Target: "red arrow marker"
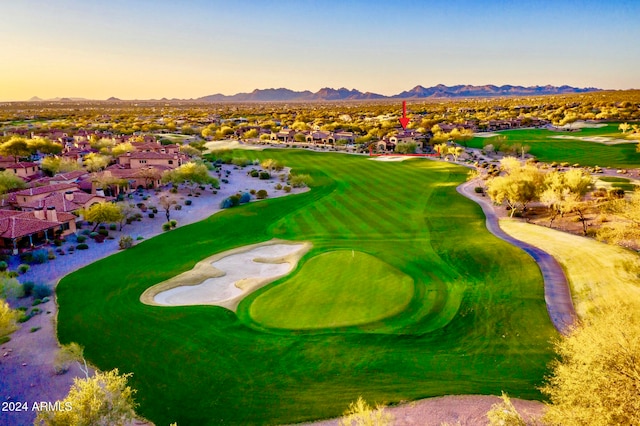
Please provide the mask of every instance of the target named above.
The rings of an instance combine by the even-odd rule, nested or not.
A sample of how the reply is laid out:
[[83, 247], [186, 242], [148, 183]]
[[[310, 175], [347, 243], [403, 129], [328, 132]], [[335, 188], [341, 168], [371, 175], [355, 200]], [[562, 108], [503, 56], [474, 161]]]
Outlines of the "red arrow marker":
[[402, 108], [403, 106], [403, 114], [401, 118], [399, 118], [399, 120], [404, 130], [406, 130], [406, 126], [407, 126], [410, 120], [410, 119], [406, 117], [406, 101], [403, 101]]

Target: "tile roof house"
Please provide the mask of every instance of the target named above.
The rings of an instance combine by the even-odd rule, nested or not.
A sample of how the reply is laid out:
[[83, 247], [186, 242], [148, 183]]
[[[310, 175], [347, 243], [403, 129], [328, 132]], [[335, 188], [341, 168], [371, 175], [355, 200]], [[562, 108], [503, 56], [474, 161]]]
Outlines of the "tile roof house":
[[118, 157], [118, 164], [130, 167], [132, 169], [134, 169], [151, 166], [165, 166], [174, 169], [186, 162], [186, 157], [181, 154], [171, 154], [156, 152], [132, 152]]
[[40, 166], [38, 163], [30, 162], [19, 162], [4, 166], [6, 167], [4, 169], [13, 171], [14, 174], [23, 179], [28, 180], [40, 174]]
[[44, 198], [53, 193], [64, 193], [68, 191], [79, 191], [78, 185], [74, 184], [61, 183], [59, 184], [55, 184], [30, 188], [14, 192], [9, 194], [14, 204], [15, 204], [19, 207], [27, 203], [31, 203]]
[[45, 209], [40, 208], [31, 212], [27, 212], [4, 210], [0, 210], [0, 250], [6, 252], [10, 252], [14, 254], [18, 254], [20, 250], [28, 250], [39, 245], [44, 244], [49, 240], [74, 233], [76, 230], [75, 215], [63, 212], [57, 212], [54, 206]]

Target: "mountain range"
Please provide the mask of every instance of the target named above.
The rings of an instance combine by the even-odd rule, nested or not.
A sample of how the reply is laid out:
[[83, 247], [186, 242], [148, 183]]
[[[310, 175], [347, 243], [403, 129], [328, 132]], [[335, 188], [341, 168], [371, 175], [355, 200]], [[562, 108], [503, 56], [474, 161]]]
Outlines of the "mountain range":
[[[256, 89], [249, 93], [238, 93], [234, 95], [213, 94], [195, 99], [171, 99], [170, 101], [225, 102], [267, 102], [290, 101], [330, 101], [353, 100], [402, 99], [447, 98], [518, 96], [527, 96], [580, 93], [604, 90], [592, 87], [586, 88], [578, 88], [566, 85], [560, 86], [528, 86], [530, 87], [507, 85], [500, 86], [490, 85], [463, 85], [447, 86], [440, 84], [428, 88], [418, 85], [409, 90], [390, 96], [344, 88], [335, 89], [331, 88], [323, 88], [314, 93], [308, 90], [302, 91], [296, 91], [285, 88]], [[79, 98], [53, 98], [46, 101], [87, 101], [89, 99]], [[44, 101], [46, 100], [34, 96], [28, 101]], [[121, 100], [112, 96], [107, 101], [115, 102]], [[169, 101], [165, 97], [159, 101]]]
[[436, 86], [426, 88], [420, 85], [392, 96], [386, 96], [379, 94], [368, 92], [363, 93], [355, 89], [349, 90], [345, 88], [336, 89], [330, 88], [323, 88], [314, 93], [309, 91], [294, 91], [286, 88], [257, 90], [249, 93], [240, 93], [233, 95], [214, 94], [195, 99], [202, 102], [221, 102], [230, 101], [237, 102], [266, 101], [325, 101], [348, 100], [399, 99], [440, 98], [520, 96], [579, 93], [603, 90], [596, 88], [578, 88], [565, 85], [559, 87], [550, 85], [529, 87], [508, 85], [499, 86], [491, 85], [476, 86], [472, 85], [463, 85], [447, 86], [440, 84]]

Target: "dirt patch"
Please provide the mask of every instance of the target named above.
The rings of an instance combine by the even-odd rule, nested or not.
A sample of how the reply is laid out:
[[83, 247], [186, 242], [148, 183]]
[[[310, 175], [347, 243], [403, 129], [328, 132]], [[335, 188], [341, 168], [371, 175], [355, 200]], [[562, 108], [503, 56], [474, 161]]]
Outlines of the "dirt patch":
[[146, 290], [140, 297], [141, 302], [151, 305], [160, 306], [212, 305], [221, 306], [235, 311], [240, 301], [250, 293], [287, 274], [296, 266], [299, 259], [312, 248], [310, 243], [293, 243], [275, 239], [267, 242], [238, 248], [211, 256], [199, 262], [190, 270]]
[[[502, 402], [500, 398], [496, 396], [470, 395], [454, 395], [420, 400], [384, 409], [393, 416], [395, 426], [406, 426], [413, 425], [420, 426], [449, 424], [454, 425], [485, 425], [489, 423], [486, 414], [494, 404]], [[544, 404], [538, 401], [511, 399], [512, 403], [528, 424], [538, 424], [534, 421], [540, 419], [544, 410]], [[339, 418], [312, 423], [306, 423], [300, 426], [335, 426], [339, 425]]]

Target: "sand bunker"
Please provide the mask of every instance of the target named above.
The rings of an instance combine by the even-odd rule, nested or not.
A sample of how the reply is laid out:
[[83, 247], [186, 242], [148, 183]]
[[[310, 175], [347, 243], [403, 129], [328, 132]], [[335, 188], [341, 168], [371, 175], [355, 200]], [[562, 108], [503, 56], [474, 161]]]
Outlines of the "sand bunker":
[[311, 249], [311, 243], [295, 243], [279, 240], [272, 240], [268, 242], [238, 248], [211, 256], [197, 263], [194, 268], [148, 289], [142, 294], [140, 300], [146, 304], [160, 306], [216, 305], [235, 311], [239, 303], [245, 296], [259, 288], [291, 272], [301, 257]]
[[500, 136], [499, 135], [498, 133], [490, 132], [477, 132], [473, 134], [474, 137], [487, 138], [496, 136]]
[[242, 143], [236, 140], [224, 140], [222, 141], [212, 141], [205, 143], [205, 147], [207, 148], [207, 152], [210, 152], [214, 150], [221, 150], [226, 149], [230, 150], [234, 149], [257, 150], [261, 150], [265, 149], [261, 146], [253, 145]]
[[404, 161], [415, 157], [410, 156], [390, 156], [384, 155], [386, 156], [380, 156], [369, 158], [376, 161], [392, 162], [403, 161]]
[[599, 143], [607, 145], [612, 145], [633, 143], [637, 143], [637, 141], [628, 140], [624, 139], [613, 138], [602, 136], [598, 136], [584, 137], [568, 135], [558, 135], [554, 136], [551, 136], [551, 138], [556, 139], [561, 139], [578, 140], [582, 141]]

